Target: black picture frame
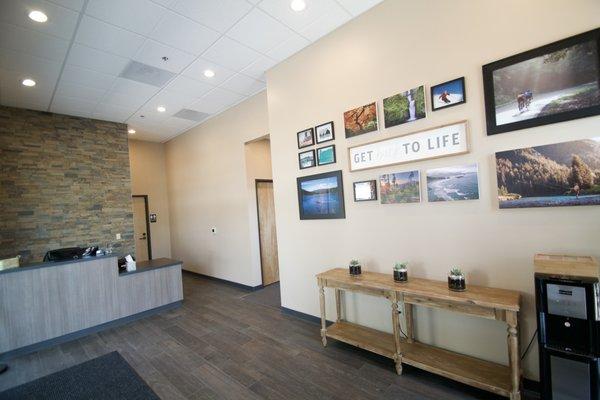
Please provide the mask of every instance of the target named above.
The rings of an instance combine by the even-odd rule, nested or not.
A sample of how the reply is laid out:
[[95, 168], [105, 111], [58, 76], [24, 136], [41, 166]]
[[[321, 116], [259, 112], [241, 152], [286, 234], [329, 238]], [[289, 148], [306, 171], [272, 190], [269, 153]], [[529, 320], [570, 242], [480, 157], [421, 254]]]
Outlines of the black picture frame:
[[[353, 182], [353, 187], [354, 201], [357, 202], [371, 201], [375, 201], [378, 199], [377, 180], [367, 180], [365, 181], [361, 181]], [[371, 197], [367, 199], [358, 199], [356, 193], [356, 188], [358, 184], [364, 184], [368, 182], [371, 186]]]
[[[311, 127], [298, 132], [297, 133], [297, 139], [298, 149], [300, 149], [313, 146], [315, 145], [315, 140], [314, 131], [312, 127]], [[300, 140], [300, 135], [306, 132], [310, 131], [311, 140], [311, 144], [307, 144], [301, 145]]]
[[[335, 135], [334, 122], [332, 121], [328, 121], [330, 122], [325, 123], [315, 126], [314, 131], [314, 135], [315, 141], [317, 145], [320, 144], [335, 140]], [[321, 141], [319, 141], [318, 132], [319, 128], [329, 125], [332, 126], [331, 127], [331, 137], [332, 138]]]
[[[300, 220], [334, 219], [345, 219], [345, 211], [342, 170], [301, 177], [297, 177], [297, 185], [299, 212]], [[314, 202], [306, 199], [306, 197], [311, 195], [305, 193], [302, 188], [303, 184], [312, 181], [318, 181], [327, 179], [328, 178], [335, 178], [336, 184], [334, 189], [329, 190], [328, 197], [330, 196], [334, 199], [327, 198], [326, 201], [337, 200], [338, 205], [330, 210], [326, 213], [312, 212], [311, 211], [308, 206]], [[320, 195], [322, 196], [323, 189], [320, 189]], [[322, 207], [324, 202], [317, 203]]]
[[[498, 125], [496, 119], [493, 73], [498, 70], [512, 65], [548, 54], [583, 43], [591, 41], [595, 41], [598, 58], [596, 62], [597, 73], [596, 82], [600, 84], [600, 28], [580, 34], [524, 52], [487, 64], [482, 67], [486, 116], [487, 136], [528, 128], [577, 119], [596, 115], [600, 114], [600, 104], [578, 109], [523, 120], [504, 124]], [[535, 101], [535, 92], [532, 97]]]
[[[455, 106], [466, 103], [467, 98], [466, 94], [465, 77], [462, 77], [454, 79], [438, 84], [434, 85], [430, 87], [430, 96], [432, 111], [437, 111]], [[435, 101], [434, 96], [435, 89], [441, 86], [445, 86], [452, 83], [457, 81], [461, 83], [462, 93], [463, 98], [462, 101], [447, 105], [439, 107], [435, 107]]]
[[[310, 150], [298, 153], [298, 157], [299, 169], [301, 170], [315, 167], [316, 165], [316, 159], [315, 150], [313, 149]], [[307, 153], [312, 153], [312, 164], [309, 166], [304, 166], [303, 168], [301, 161], [301, 156]]]
[[[336, 152], [335, 145], [330, 145], [319, 148], [317, 148], [316, 151], [317, 165], [320, 166], [328, 165], [337, 163], [336, 162]], [[325, 162], [321, 162], [320, 150], [321, 151], [322, 151], [329, 148], [332, 148], [333, 156], [333, 160], [331, 161]]]

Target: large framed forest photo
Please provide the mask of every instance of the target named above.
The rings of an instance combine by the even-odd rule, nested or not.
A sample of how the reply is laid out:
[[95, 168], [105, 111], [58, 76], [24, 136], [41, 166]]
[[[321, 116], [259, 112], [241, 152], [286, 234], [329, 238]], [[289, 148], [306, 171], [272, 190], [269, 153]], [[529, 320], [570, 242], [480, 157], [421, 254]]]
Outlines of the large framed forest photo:
[[600, 28], [506, 58], [483, 66], [483, 74], [487, 130], [487, 134], [492, 135], [527, 128], [581, 118], [600, 114]]

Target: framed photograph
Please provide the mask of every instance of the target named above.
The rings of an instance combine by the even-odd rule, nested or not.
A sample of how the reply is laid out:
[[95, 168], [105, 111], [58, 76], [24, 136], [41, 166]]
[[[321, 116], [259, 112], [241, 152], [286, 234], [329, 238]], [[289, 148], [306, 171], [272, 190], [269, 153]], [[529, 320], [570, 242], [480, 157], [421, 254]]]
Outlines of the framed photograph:
[[418, 120], [426, 117], [426, 112], [425, 93], [424, 86], [419, 86], [419, 87], [405, 91], [390, 97], [383, 99], [384, 113], [384, 123], [386, 128]]
[[298, 158], [299, 156], [299, 167], [300, 169], [304, 169], [314, 167], [316, 166], [315, 157], [315, 151], [313, 150], [303, 152], [299, 153]]
[[349, 138], [378, 130], [378, 126], [377, 107], [375, 102], [344, 112], [344, 125], [346, 138]]
[[345, 219], [345, 212], [343, 186], [342, 170], [302, 177], [297, 177], [297, 186], [300, 218], [301, 220], [318, 219]]
[[324, 165], [332, 164], [336, 162], [335, 145], [328, 146], [317, 149], [317, 163], [319, 166]]
[[477, 164], [466, 165], [451, 167], [446, 167], [427, 170], [426, 173], [428, 200], [430, 202], [437, 202], [467, 200], [472, 200], [479, 199], [478, 174], [478, 168]]
[[407, 203], [421, 202], [420, 189], [420, 175], [418, 170], [413, 171], [410, 171], [381, 175], [379, 179], [380, 181], [380, 196], [382, 204]]
[[298, 148], [301, 149], [307, 147], [309, 147], [315, 144], [314, 141], [313, 128], [308, 128], [308, 129], [301, 131], [297, 133]]
[[367, 181], [353, 182], [354, 196], [354, 201], [356, 202], [377, 200], [377, 185], [376, 180], [369, 180]]
[[596, 115], [600, 114], [600, 28], [581, 34], [500, 60], [483, 66], [483, 71], [487, 132], [490, 135]]
[[430, 90], [432, 110], [436, 111], [440, 109], [458, 105], [466, 102], [465, 83], [464, 77], [455, 79], [431, 87]]
[[326, 142], [331, 141], [335, 139], [334, 132], [334, 121], [329, 122], [324, 124], [319, 125], [315, 127], [316, 143], [319, 144]]
[[600, 205], [600, 137], [595, 138], [500, 152], [496, 153], [496, 167], [499, 205], [501, 209], [510, 208], [543, 207], [592, 205]]

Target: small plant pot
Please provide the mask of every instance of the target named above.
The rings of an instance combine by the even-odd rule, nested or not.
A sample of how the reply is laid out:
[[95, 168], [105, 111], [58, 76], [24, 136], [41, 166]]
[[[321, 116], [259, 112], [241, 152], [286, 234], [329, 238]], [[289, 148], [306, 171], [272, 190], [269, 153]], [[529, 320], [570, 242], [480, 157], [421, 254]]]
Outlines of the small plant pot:
[[393, 271], [394, 281], [399, 282], [406, 282], [408, 278], [408, 272], [405, 268], [404, 270], [395, 270]]
[[450, 290], [459, 292], [467, 290], [466, 289], [466, 282], [464, 276], [449, 275], [448, 278], [448, 286]]
[[349, 266], [349, 271], [350, 275], [356, 276], [361, 274], [361, 266], [359, 265], [355, 266]]

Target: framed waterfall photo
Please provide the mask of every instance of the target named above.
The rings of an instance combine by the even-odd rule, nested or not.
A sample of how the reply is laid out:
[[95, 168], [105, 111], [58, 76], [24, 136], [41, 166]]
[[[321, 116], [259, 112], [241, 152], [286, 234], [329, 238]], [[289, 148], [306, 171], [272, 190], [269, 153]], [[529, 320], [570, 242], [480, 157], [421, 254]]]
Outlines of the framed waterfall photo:
[[492, 135], [527, 128], [571, 120], [600, 114], [600, 28], [509, 57], [483, 66], [483, 72], [487, 134]]
[[385, 128], [389, 128], [398, 125], [418, 120], [426, 117], [426, 112], [425, 93], [424, 86], [419, 86], [419, 87], [405, 91], [395, 95], [383, 99], [384, 115], [384, 120]]

